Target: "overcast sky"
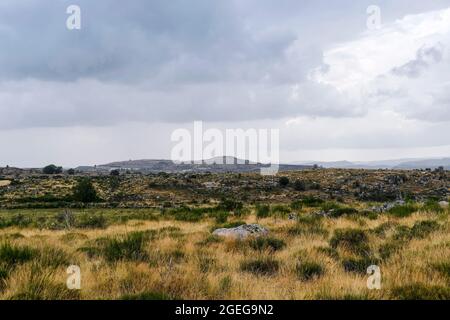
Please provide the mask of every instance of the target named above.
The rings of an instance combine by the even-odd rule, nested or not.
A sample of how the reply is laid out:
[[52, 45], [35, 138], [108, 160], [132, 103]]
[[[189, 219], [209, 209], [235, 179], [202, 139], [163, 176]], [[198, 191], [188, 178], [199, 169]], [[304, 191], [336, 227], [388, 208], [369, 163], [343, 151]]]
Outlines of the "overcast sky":
[[[193, 121], [202, 120], [209, 128], [279, 128], [282, 162], [309, 160], [375, 160], [397, 158], [450, 156], [450, 0], [329, 1], [313, 0], [128, 0], [1, 0], [0, 6], [0, 165], [31, 167], [54, 163], [68, 167], [86, 164], [99, 164], [117, 160], [148, 158], [169, 158], [172, 146], [170, 135], [177, 128], [192, 128]], [[68, 30], [66, 8], [74, 3], [81, 8], [81, 30]], [[367, 7], [373, 4], [381, 8], [381, 25], [376, 29], [367, 27]]]

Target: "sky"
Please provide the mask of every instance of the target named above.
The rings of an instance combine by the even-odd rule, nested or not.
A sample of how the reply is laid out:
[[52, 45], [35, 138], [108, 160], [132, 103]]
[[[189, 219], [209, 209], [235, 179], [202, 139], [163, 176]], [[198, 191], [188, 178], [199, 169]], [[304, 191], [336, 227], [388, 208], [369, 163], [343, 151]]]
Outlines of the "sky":
[[[0, 166], [37, 167], [52, 163], [69, 167], [98, 164], [121, 160], [170, 157], [172, 147], [171, 134], [178, 128], [193, 128], [193, 121], [203, 121], [205, 127], [222, 130], [238, 128], [280, 129], [280, 162], [356, 160], [363, 161], [401, 158], [450, 157], [450, 0], [384, 0], [378, 1], [270, 0], [135, 0], [126, 2], [115, 0], [2, 0], [0, 4]], [[81, 29], [69, 30], [65, 23], [70, 16], [65, 9], [76, 4], [81, 10]], [[379, 8], [380, 24], [370, 24], [373, 14], [368, 8], [373, 5]]]

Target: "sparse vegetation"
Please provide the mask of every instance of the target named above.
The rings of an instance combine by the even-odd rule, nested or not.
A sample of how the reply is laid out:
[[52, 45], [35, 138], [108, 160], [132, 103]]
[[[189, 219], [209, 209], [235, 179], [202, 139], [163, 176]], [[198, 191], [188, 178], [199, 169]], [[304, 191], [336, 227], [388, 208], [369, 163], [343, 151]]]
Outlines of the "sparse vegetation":
[[[250, 174], [213, 174], [207, 173], [165, 174], [107, 173], [103, 176], [84, 176], [79, 172], [47, 175], [5, 177], [10, 183], [0, 188], [0, 299], [122, 299], [129, 300], [162, 299], [448, 299], [450, 226], [448, 210], [439, 203], [443, 198], [417, 197], [419, 187], [409, 188], [408, 202], [372, 203], [359, 198], [388, 196], [388, 190], [379, 188], [384, 172], [373, 173], [368, 171], [324, 170], [282, 173], [291, 181], [281, 189], [276, 179]], [[269, 230], [267, 235], [237, 239], [212, 235], [213, 230], [257, 223]], [[66, 290], [65, 282], [67, 278], [66, 269], [71, 264], [79, 265], [83, 271], [83, 286], [81, 291]], [[366, 286], [367, 268], [374, 263], [383, 269], [383, 290], [368, 292]], [[420, 173], [404, 182], [411, 184], [424, 175]], [[75, 197], [75, 190], [84, 190]], [[304, 188], [296, 185], [301, 180]]]
[[278, 261], [272, 258], [268, 257], [262, 257], [260, 258], [252, 259], [241, 262], [241, 270], [247, 272], [254, 273], [252, 274], [263, 276], [269, 276], [273, 275], [278, 272], [280, 265]]

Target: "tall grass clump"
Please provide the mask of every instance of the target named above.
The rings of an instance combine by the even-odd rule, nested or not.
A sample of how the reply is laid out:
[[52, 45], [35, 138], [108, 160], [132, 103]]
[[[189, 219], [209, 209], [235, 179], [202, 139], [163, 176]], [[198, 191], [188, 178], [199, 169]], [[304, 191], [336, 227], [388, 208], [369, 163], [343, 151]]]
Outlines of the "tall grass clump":
[[296, 265], [295, 271], [298, 278], [303, 281], [307, 281], [315, 279], [321, 277], [325, 272], [325, 270], [323, 266], [318, 263], [309, 261], [299, 261]]
[[364, 230], [356, 229], [339, 229], [335, 231], [333, 236], [330, 240], [330, 246], [335, 249], [341, 247], [346, 249], [354, 253], [361, 255], [369, 255], [370, 249], [368, 243], [368, 236]]
[[258, 204], [257, 206], [256, 204], [256, 214], [257, 218], [266, 218], [270, 216], [270, 206], [268, 205], [262, 205]]
[[278, 261], [270, 257], [260, 257], [258, 258], [246, 260], [242, 262], [240, 267], [242, 271], [249, 272], [261, 276], [270, 276], [275, 274], [279, 271], [280, 264]]
[[391, 215], [402, 218], [403, 217], [408, 217], [419, 209], [416, 205], [409, 203], [408, 204], [395, 206], [395, 207], [392, 208], [387, 212]]
[[270, 252], [277, 251], [283, 249], [286, 245], [286, 244], [283, 240], [271, 237], [258, 237], [256, 238], [251, 240], [250, 243], [251, 248], [255, 250], [262, 251], [272, 251]]

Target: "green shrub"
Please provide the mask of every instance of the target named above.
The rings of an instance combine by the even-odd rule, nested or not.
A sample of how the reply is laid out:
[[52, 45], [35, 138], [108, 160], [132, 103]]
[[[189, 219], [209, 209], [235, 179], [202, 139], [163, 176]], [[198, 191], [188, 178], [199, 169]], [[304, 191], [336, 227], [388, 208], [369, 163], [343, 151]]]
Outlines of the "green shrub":
[[316, 248], [317, 252], [324, 254], [331, 258], [336, 259], [340, 258], [339, 257], [339, 254], [336, 249], [335, 249], [328, 247], [318, 247]]
[[8, 298], [12, 300], [80, 300], [80, 295], [78, 290], [69, 290], [65, 284], [55, 283], [51, 280], [53, 275], [52, 271], [42, 269], [41, 265], [34, 264], [25, 276], [26, 280], [16, 289], [16, 293]]
[[288, 206], [282, 205], [276, 205], [272, 207], [271, 210], [272, 215], [277, 216], [287, 216], [291, 211], [291, 210]]
[[298, 278], [303, 281], [308, 281], [317, 278], [321, 277], [324, 273], [324, 269], [320, 264], [313, 262], [303, 261], [305, 262], [298, 262], [295, 270]]
[[270, 213], [270, 206], [268, 205], [259, 205], [259, 203], [256, 207], [256, 214], [257, 218], [264, 218], [269, 217]]
[[302, 201], [298, 200], [294, 201], [293, 201], [290, 206], [292, 210], [301, 210], [303, 206], [303, 205]]
[[205, 239], [197, 243], [198, 246], [205, 246], [216, 243], [219, 243], [223, 241], [223, 238], [222, 238], [218, 236], [212, 235], [208, 235]]
[[444, 286], [428, 285], [417, 283], [402, 286], [394, 287], [391, 291], [391, 297], [395, 299], [406, 300], [450, 300], [450, 287]]
[[296, 180], [294, 183], [294, 189], [297, 191], [304, 192], [302, 191], [307, 191], [307, 183], [305, 181], [301, 180]]
[[218, 209], [222, 210], [231, 211], [238, 211], [242, 209], [243, 209], [243, 203], [232, 199], [223, 199], [218, 206]]
[[227, 211], [220, 211], [215, 214], [215, 219], [217, 224], [222, 224], [226, 222], [228, 218], [229, 214]]
[[411, 235], [413, 238], [417, 238], [421, 239], [426, 237], [432, 233], [440, 228], [440, 224], [435, 221], [430, 220], [426, 220], [424, 221], [416, 222], [411, 229]]
[[327, 201], [320, 204], [320, 209], [324, 211], [336, 210], [341, 208], [341, 207], [338, 203], [330, 201]]
[[335, 249], [339, 247], [345, 248], [357, 254], [367, 255], [370, 250], [368, 244], [368, 238], [366, 233], [364, 230], [354, 229], [339, 229], [335, 231], [333, 236], [330, 240], [330, 246]]
[[14, 267], [17, 265], [28, 262], [35, 258], [38, 254], [37, 250], [27, 247], [20, 247], [11, 245], [8, 241], [4, 243], [0, 244], [0, 262], [5, 265], [9, 267]]
[[280, 177], [279, 180], [279, 185], [282, 187], [286, 187], [289, 183], [289, 178], [284, 176], [282, 177]]
[[398, 226], [394, 235], [394, 239], [399, 240], [410, 240], [414, 238], [422, 239], [428, 236], [433, 232], [439, 229], [440, 225], [436, 221], [428, 220], [419, 221], [414, 224], [413, 227], [409, 228], [406, 226]]
[[53, 164], [52, 164], [43, 168], [42, 171], [45, 174], [58, 174], [62, 173], [63, 169], [62, 167], [59, 167]]
[[80, 202], [85, 203], [90, 203], [99, 201], [99, 196], [98, 198], [97, 192], [92, 183], [91, 179], [87, 178], [81, 178], [74, 187], [73, 190], [73, 199]]
[[388, 213], [394, 216], [399, 217], [407, 217], [418, 210], [417, 206], [416, 206], [412, 204], [408, 204], [404, 205], [399, 205], [392, 208], [388, 211]]
[[307, 235], [317, 235], [328, 236], [328, 231], [323, 228], [322, 217], [318, 215], [301, 215], [297, 217], [297, 224], [292, 225], [287, 228], [287, 233], [292, 236]]
[[268, 276], [273, 275], [277, 273], [279, 269], [279, 262], [269, 257], [265, 257], [261, 258], [251, 259], [241, 263], [241, 270], [243, 271], [252, 273], [256, 275], [264, 275]]
[[339, 207], [335, 209], [334, 209], [332, 213], [331, 214], [332, 217], [336, 218], [340, 217], [344, 215], [353, 215], [358, 213], [358, 210], [350, 207]]
[[428, 200], [424, 205], [422, 209], [425, 211], [435, 212], [436, 213], [440, 213], [444, 212], [444, 210], [440, 205], [438, 201], [434, 200]]
[[305, 197], [302, 201], [303, 205], [307, 207], [317, 207], [321, 206], [324, 202], [325, 201], [319, 198], [314, 197], [310, 196], [312, 197]]
[[342, 267], [343, 265], [345, 271], [349, 272], [353, 272], [362, 274], [366, 274], [367, 272], [367, 268], [372, 265], [377, 265], [381, 262], [379, 260], [373, 257], [353, 257], [351, 258], [347, 258], [342, 260]]
[[43, 249], [43, 250], [39, 252], [39, 256], [37, 257], [36, 261], [41, 267], [57, 268], [61, 266], [69, 266], [71, 261], [70, 260], [67, 254], [62, 250], [58, 248], [48, 247], [47, 247]]
[[277, 251], [283, 249], [286, 245], [284, 241], [282, 240], [270, 237], [260, 237], [253, 239], [250, 241], [250, 245], [252, 249], [262, 251], [268, 250], [269, 251]]
[[132, 232], [127, 234], [113, 238], [101, 238], [96, 241], [97, 245], [96, 247], [89, 247], [80, 249], [89, 255], [100, 255], [104, 257], [106, 261], [113, 263], [119, 261], [125, 260], [132, 261], [144, 261], [148, 259], [148, 255], [145, 250], [144, 244], [154, 236], [154, 232]]
[[404, 242], [400, 240], [392, 240], [394, 241], [390, 241], [383, 244], [379, 247], [379, 254], [381, 258], [381, 259], [385, 260], [390, 258], [393, 254], [397, 253], [403, 248], [404, 244]]
[[371, 230], [371, 232], [378, 236], [383, 237], [387, 236], [386, 235], [386, 232], [393, 229], [398, 226], [398, 223], [389, 221], [390, 222], [387, 222], [383, 223]]
[[105, 217], [101, 214], [97, 214], [93, 215], [85, 213], [85, 214], [78, 215], [76, 220], [75, 223], [75, 227], [77, 228], [88, 229], [92, 228], [93, 229], [102, 229], [107, 227], [107, 221]]

